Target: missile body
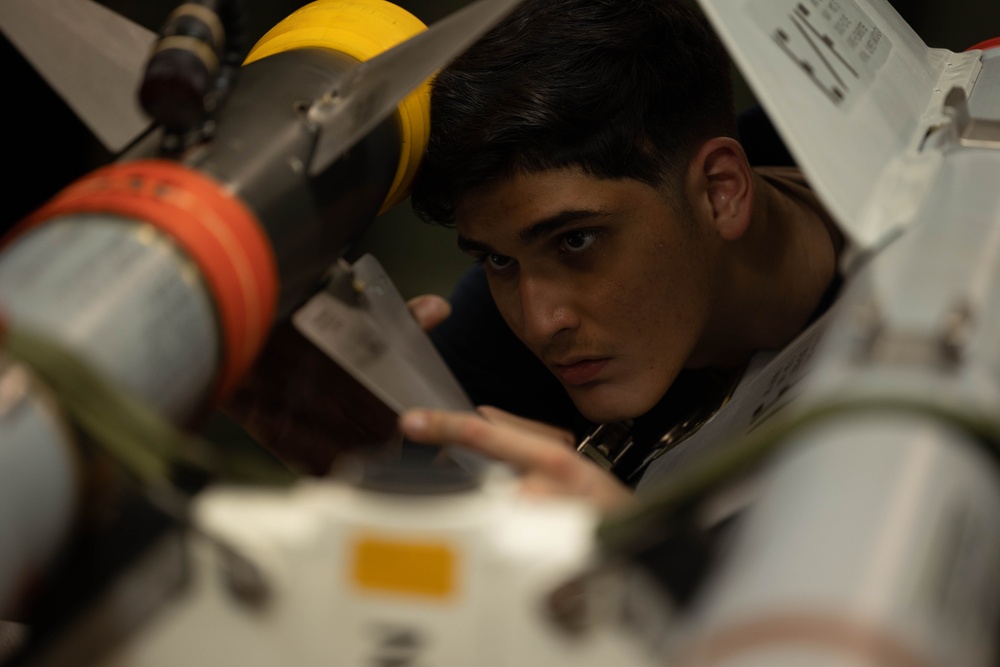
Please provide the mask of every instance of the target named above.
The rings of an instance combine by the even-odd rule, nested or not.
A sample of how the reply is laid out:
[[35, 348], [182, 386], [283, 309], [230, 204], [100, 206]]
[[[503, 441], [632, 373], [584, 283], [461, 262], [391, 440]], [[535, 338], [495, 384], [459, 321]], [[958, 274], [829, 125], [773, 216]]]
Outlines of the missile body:
[[[405, 196], [414, 165], [406, 149], [422, 151], [426, 138], [412, 136], [411, 128], [423, 125], [391, 115], [319, 173], [310, 176], [309, 166], [320, 130], [305, 113], [315, 100], [338, 90], [345, 77], [362, 61], [426, 28], [418, 19], [383, 1], [318, 0], [292, 14], [258, 41], [239, 74], [239, 83], [213, 119], [209, 139], [165, 159], [159, 129], [146, 134], [114, 162], [73, 182], [15, 228], [0, 245], [0, 323], [11, 330], [46, 339], [76, 357], [113, 386], [177, 426], [190, 427], [228, 395], [257, 356], [274, 321], [287, 315], [319, 286], [325, 272], [381, 211]], [[43, 572], [75, 520], [81, 493], [80, 460], [75, 430], [49, 389], [15, 358], [0, 358], [0, 504], [6, 544], [25, 546], [0, 552], [0, 612], [18, 605], [30, 573]], [[350, 38], [326, 37], [316, 21], [347, 23]], [[23, 507], [33, 507], [32, 521], [23, 522]], [[421, 87], [410, 96], [423, 101], [428, 92]], [[301, 39], [315, 29], [321, 36]]]

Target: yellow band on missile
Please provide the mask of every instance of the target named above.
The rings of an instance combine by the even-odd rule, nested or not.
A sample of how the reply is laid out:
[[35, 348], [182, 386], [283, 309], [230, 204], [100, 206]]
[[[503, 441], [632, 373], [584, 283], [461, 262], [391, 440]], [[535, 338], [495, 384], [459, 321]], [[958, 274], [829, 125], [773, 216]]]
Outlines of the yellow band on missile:
[[[244, 64], [278, 53], [301, 48], [315, 47], [332, 49], [361, 61], [366, 61], [426, 29], [426, 25], [404, 9], [384, 0], [316, 0], [295, 11], [267, 32], [251, 50]], [[379, 213], [385, 212], [408, 195], [429, 136], [430, 82], [426, 81], [399, 103], [397, 117], [399, 122], [401, 142], [400, 160], [392, 185]]]

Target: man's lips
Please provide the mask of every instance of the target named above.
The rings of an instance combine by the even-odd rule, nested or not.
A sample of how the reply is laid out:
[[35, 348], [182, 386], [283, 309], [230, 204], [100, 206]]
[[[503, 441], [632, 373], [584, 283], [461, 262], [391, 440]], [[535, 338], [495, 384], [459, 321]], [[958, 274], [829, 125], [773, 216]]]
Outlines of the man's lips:
[[553, 370], [563, 383], [570, 385], [579, 385], [584, 384], [592, 380], [601, 372], [608, 362], [609, 358], [601, 358], [597, 359], [586, 359], [568, 364], [553, 364]]

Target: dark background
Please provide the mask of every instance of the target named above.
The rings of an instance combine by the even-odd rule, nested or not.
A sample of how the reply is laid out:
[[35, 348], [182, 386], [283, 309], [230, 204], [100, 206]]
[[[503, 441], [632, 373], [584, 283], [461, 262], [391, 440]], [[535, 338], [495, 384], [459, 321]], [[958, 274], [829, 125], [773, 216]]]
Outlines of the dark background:
[[[4, 153], [7, 160], [0, 232], [29, 213], [69, 181], [112, 159], [57, 95], [56, 96], [3, 36], [0, 40], [0, 71], [3, 77]], [[455, 249], [451, 231], [423, 223], [411, 214], [407, 200], [374, 221], [368, 232], [351, 253], [352, 258], [369, 251], [382, 262], [405, 297], [428, 292], [448, 294], [455, 278], [469, 265], [469, 260]], [[892, 4], [929, 46], [959, 51], [986, 39], [1000, 36], [1000, 3], [995, 0], [962, 0], [945, 5], [938, 0], [896, 0]], [[251, 44], [291, 12], [307, 3], [289, 0], [244, 0]], [[101, 3], [155, 32], [178, 2], [168, 0], [107, 0]], [[429, 25], [465, 3], [460, 0], [400, 0], [396, 2]], [[740, 106], [753, 104], [753, 99], [737, 74]]]

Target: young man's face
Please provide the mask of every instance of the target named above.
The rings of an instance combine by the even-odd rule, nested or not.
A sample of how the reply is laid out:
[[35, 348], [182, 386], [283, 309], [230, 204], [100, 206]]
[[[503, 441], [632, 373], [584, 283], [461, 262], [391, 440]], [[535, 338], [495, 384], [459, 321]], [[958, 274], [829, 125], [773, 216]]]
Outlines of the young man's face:
[[633, 179], [609, 180], [594, 178], [574, 169], [523, 175], [472, 192], [457, 202], [456, 221], [460, 247], [484, 264], [495, 303], [513, 332], [559, 379], [578, 408], [590, 421], [603, 422], [636, 417], [649, 410], [663, 395], [695, 349], [711, 315], [714, 272], [719, 243], [706, 227], [677, 210], [657, 189]]

